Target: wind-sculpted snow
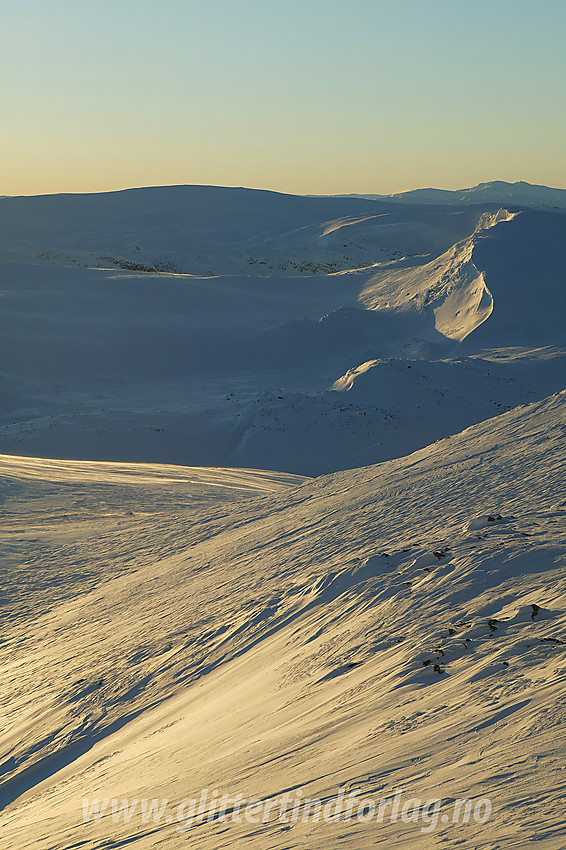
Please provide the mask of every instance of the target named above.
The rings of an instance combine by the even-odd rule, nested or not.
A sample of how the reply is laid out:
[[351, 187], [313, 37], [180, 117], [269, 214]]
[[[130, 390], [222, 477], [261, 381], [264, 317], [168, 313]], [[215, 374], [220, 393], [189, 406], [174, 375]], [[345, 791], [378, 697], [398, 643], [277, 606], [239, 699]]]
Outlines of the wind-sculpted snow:
[[563, 255], [563, 247], [566, 243], [566, 216], [552, 213], [525, 211], [510, 221], [482, 233], [477, 240], [473, 255], [474, 261], [484, 271], [485, 281], [494, 299], [494, 309], [489, 321], [468, 340], [466, 348], [521, 346], [527, 347], [564, 345], [565, 325], [563, 318], [566, 294], [565, 283], [566, 262]]
[[477, 353], [493, 348], [563, 346], [565, 341], [563, 314], [565, 294], [564, 287], [565, 262], [563, 252], [566, 236], [566, 217], [555, 213], [524, 211], [512, 215], [501, 209], [495, 216], [482, 216], [473, 234], [430, 262], [410, 268], [378, 271], [367, 280], [360, 295], [360, 302], [371, 310], [434, 314], [434, 328], [446, 338], [465, 343], [461, 350]]
[[[566, 629], [564, 458], [565, 393], [489, 420], [405, 458], [307, 481], [234, 470], [178, 470], [5, 458], [3, 535], [13, 554], [8, 577], [18, 575], [19, 595], [4, 594], [3, 665], [0, 700], [11, 709], [1, 733], [3, 753], [1, 785], [3, 847], [140, 846], [220, 848], [382, 847], [421, 850], [459, 844], [481, 849], [535, 845], [543, 850], [559, 850], [563, 837], [565, 779], [561, 755], [564, 724]], [[190, 825], [178, 814], [181, 801], [199, 796], [203, 788], [263, 802], [300, 789], [302, 797], [330, 801], [342, 789], [376, 801], [402, 791], [405, 800], [441, 799], [444, 813], [429, 831], [412, 818], [352, 820], [280, 820], [278, 807], [262, 822], [212, 819]], [[162, 818], [83, 816], [83, 801], [167, 799]], [[490, 800], [488, 821], [451, 822], [457, 799]]]
[[282, 468], [314, 475], [333, 469], [358, 466], [406, 453], [435, 441], [448, 432], [455, 433], [468, 425], [497, 415], [535, 397], [536, 393], [497, 363], [489, 363], [473, 358], [436, 361], [383, 358], [365, 362], [355, 369], [349, 370], [325, 392], [316, 395], [302, 393], [266, 394], [241, 410], [243, 433], [230, 458], [231, 463], [247, 466], [254, 462], [264, 467], [275, 456]]
[[489, 318], [493, 310], [493, 298], [485, 283], [484, 274], [473, 261], [476, 254], [476, 243], [483, 233], [501, 222], [513, 220], [514, 216], [501, 208], [497, 213], [486, 213], [481, 216], [473, 234], [450, 248], [447, 252], [430, 262], [411, 269], [403, 269], [390, 272], [378, 272], [367, 281], [360, 296], [362, 304], [372, 310], [424, 314], [429, 314], [436, 331], [444, 338], [461, 342]]

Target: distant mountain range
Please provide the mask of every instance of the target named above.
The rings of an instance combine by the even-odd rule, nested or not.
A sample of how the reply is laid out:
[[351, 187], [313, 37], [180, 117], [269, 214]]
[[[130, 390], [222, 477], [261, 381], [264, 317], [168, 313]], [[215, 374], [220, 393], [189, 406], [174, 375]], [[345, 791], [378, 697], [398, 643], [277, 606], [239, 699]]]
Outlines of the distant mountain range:
[[511, 183], [503, 181], [494, 181], [479, 184], [473, 187], [455, 190], [448, 190], [432, 188], [423, 188], [390, 195], [370, 194], [354, 194], [340, 197], [353, 197], [371, 200], [384, 200], [415, 204], [469, 205], [490, 203], [497, 204], [506, 204], [527, 207], [561, 209], [566, 209], [566, 190], [531, 184], [521, 181]]

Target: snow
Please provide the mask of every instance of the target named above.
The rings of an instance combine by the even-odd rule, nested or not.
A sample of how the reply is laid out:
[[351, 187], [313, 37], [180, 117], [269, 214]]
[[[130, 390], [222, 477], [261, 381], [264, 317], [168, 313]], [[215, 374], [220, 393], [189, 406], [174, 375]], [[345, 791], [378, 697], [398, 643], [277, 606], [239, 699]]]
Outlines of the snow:
[[479, 210], [459, 211], [404, 208], [390, 202], [371, 202], [361, 199], [309, 198], [249, 189], [202, 186], [171, 186], [146, 188], [87, 195], [56, 195], [0, 198], [0, 255], [4, 259], [65, 265], [195, 274], [199, 275], [240, 274], [265, 276], [273, 271], [287, 273], [346, 270], [397, 257], [404, 253], [443, 250], [473, 229]]
[[492, 181], [479, 184], [473, 187], [451, 191], [433, 188], [424, 188], [388, 195], [356, 195], [348, 196], [363, 199], [397, 201], [403, 203], [451, 205], [471, 205], [481, 203], [490, 203], [498, 205], [514, 204], [523, 207], [531, 207], [545, 209], [566, 209], [566, 190], [531, 184], [521, 181], [511, 183], [504, 181]]
[[[42, 579], [13, 605], [4, 635], [3, 703], [11, 708], [4, 734], [4, 790], [3, 837], [6, 847], [31, 846], [67, 847], [78, 839], [93, 847], [98, 843], [179, 846], [178, 822], [144, 826], [137, 817], [131, 823], [81, 822], [81, 798], [167, 798], [177, 803], [207, 788], [264, 799], [299, 786], [307, 796], [329, 800], [341, 787], [361, 789], [367, 798], [405, 787], [410, 797], [490, 798], [494, 809], [487, 826], [449, 825], [427, 834], [405, 823], [296, 825], [206, 824], [187, 833], [193, 847], [232, 847], [245, 840], [258, 847], [334, 846], [341, 836], [348, 846], [364, 846], [371, 839], [393, 847], [434, 847], [459, 838], [480, 848], [509, 846], [515, 839], [560, 848], [565, 782], [558, 729], [563, 713], [565, 632], [564, 544], [566, 505], [556, 506], [563, 492], [565, 393], [545, 401], [512, 411], [400, 460], [296, 483], [274, 494], [186, 486], [170, 479], [170, 471], [121, 467], [119, 484], [100, 466], [61, 463], [56, 474], [48, 464], [12, 461], [4, 533], [15, 547], [22, 575], [31, 569]], [[483, 506], [501, 505], [504, 521], [462, 531]]]
[[[3, 848], [169, 847], [278, 849], [382, 846], [399, 850], [463, 846], [483, 850], [564, 848], [566, 603], [565, 564], [564, 216], [552, 211], [474, 207], [439, 209], [350, 199], [312, 199], [207, 187], [171, 187], [103, 195], [0, 199], [5, 224], [1, 259], [3, 340], [0, 450], [2, 658], [0, 788]], [[183, 273], [95, 267], [94, 256], [127, 259], [140, 241], [141, 264], [183, 258]], [[283, 798], [289, 808], [314, 799], [326, 814], [350, 799], [352, 817], [279, 817]], [[227, 796], [227, 817], [197, 818], [197, 806]], [[338, 239], [351, 240], [344, 256], [362, 263], [335, 269]], [[452, 820], [457, 801], [468, 799], [475, 816]], [[264, 259], [262, 273], [240, 266], [249, 255]], [[237, 815], [237, 795], [255, 803]], [[376, 806], [365, 820], [358, 801]], [[199, 239], [211, 253], [199, 260]], [[147, 815], [152, 799], [162, 815]]]

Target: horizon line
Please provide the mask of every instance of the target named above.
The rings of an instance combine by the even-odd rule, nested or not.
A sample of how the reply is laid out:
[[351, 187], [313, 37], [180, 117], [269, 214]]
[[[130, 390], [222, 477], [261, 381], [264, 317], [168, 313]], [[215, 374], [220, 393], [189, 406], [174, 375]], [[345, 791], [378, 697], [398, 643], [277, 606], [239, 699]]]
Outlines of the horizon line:
[[456, 193], [469, 191], [480, 187], [501, 184], [508, 186], [524, 185], [529, 187], [546, 189], [558, 191], [566, 191], [566, 187], [550, 186], [543, 184], [535, 184], [524, 180], [508, 181], [496, 179], [489, 181], [481, 181], [473, 186], [459, 187], [455, 189], [433, 186], [421, 186], [392, 193], [383, 193], [371, 191], [365, 192], [313, 193], [306, 192], [302, 193], [288, 192], [261, 186], [245, 186], [233, 184], [191, 183], [168, 183], [126, 186], [119, 188], [97, 190], [23, 193], [0, 195], [0, 200], [14, 198], [52, 197], [62, 195], [96, 195], [109, 194], [148, 189], [191, 187], [198, 188], [237, 189], [248, 191], [267, 192], [275, 194], [297, 197], [324, 198], [339, 197], [358, 197], [363, 198], [369, 195], [385, 199], [420, 191], [432, 191]]

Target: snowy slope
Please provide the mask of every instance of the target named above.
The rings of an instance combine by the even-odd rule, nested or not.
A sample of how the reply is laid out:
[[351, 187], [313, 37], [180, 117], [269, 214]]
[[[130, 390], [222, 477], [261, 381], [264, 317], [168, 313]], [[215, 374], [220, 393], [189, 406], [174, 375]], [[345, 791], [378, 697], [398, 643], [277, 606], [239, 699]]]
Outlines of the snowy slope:
[[[0, 703], [10, 708], [2, 727], [3, 848], [183, 847], [313, 848], [381, 846], [391, 848], [473, 847], [477, 850], [536, 847], [561, 850], [563, 841], [566, 604], [564, 579], [566, 394], [514, 410], [405, 458], [307, 481], [233, 470], [176, 470], [3, 458], [4, 535], [12, 557], [6, 577], [14, 595], [4, 593], [3, 668]], [[356, 803], [351, 821], [279, 820], [281, 799], [334, 801], [341, 788], [355, 800], [390, 800], [381, 822], [358, 820]], [[265, 820], [233, 822], [190, 823], [188, 798], [199, 799], [202, 791], [276, 801]], [[491, 815], [452, 823], [456, 799], [490, 800]], [[441, 800], [435, 819], [414, 818], [416, 800]], [[160, 817], [142, 817], [141, 800], [167, 800]], [[130, 821], [112, 813], [112, 799], [130, 806]], [[397, 792], [403, 807], [394, 819], [391, 806]], [[94, 799], [104, 808], [97, 820]]]
[[0, 258], [44, 264], [207, 275], [240, 274], [265, 276], [270, 273], [308, 274], [362, 267], [408, 254], [439, 252], [474, 229], [479, 210], [429, 210], [357, 199], [311, 198], [250, 189], [207, 186], [172, 186], [146, 188], [87, 195], [49, 195], [0, 199]]

